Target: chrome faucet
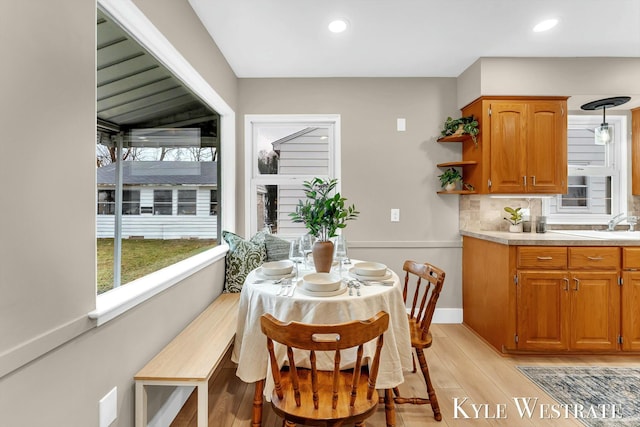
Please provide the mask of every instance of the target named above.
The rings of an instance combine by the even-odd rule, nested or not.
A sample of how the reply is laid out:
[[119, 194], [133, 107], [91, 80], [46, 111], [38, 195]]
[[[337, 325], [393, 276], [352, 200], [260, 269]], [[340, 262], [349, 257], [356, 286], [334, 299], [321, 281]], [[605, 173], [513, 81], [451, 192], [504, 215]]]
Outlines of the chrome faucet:
[[607, 231], [614, 231], [616, 226], [617, 225], [621, 222], [627, 218], [623, 217], [624, 213], [620, 213], [612, 218], [611, 219], [608, 223]]

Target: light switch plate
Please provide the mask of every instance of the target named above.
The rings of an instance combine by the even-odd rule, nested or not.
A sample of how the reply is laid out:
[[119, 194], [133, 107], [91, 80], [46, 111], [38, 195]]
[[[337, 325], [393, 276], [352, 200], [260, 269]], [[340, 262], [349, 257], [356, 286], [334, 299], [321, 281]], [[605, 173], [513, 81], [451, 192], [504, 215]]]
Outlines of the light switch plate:
[[392, 209], [391, 208], [391, 213], [390, 218], [391, 222], [399, 222], [400, 220], [400, 210], [396, 208]]
[[406, 119], [404, 118], [398, 118], [397, 121], [397, 131], [406, 131]]

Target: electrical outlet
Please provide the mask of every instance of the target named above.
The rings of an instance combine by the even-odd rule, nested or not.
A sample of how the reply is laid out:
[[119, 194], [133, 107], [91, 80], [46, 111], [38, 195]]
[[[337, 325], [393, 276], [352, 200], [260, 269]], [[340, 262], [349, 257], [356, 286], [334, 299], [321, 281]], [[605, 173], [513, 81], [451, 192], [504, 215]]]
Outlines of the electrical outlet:
[[391, 213], [390, 218], [391, 222], [399, 222], [400, 220], [400, 210], [395, 208], [393, 209], [391, 209]]
[[99, 427], [109, 427], [115, 420], [117, 416], [117, 387], [114, 387], [111, 391], [104, 396], [99, 402]]

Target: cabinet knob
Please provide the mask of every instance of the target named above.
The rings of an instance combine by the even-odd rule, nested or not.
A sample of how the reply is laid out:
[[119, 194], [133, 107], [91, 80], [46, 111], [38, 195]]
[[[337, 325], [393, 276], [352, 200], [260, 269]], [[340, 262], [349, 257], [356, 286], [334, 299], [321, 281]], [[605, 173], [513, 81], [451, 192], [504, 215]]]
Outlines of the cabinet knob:
[[537, 259], [540, 260], [551, 260], [554, 258], [550, 256], [537, 256]]
[[575, 286], [573, 290], [576, 291], [580, 290], [579, 289], [579, 285], [580, 283], [579, 279], [575, 278], [574, 277]]
[[568, 291], [569, 289], [569, 280], [570, 279], [566, 278], [561, 279], [566, 282], [565, 283], [564, 291]]
[[592, 256], [588, 256], [587, 258], [592, 261], [599, 261], [604, 259], [603, 257], [599, 256], [596, 257]]
[[535, 188], [536, 184], [536, 176], [532, 176], [531, 179], [532, 177], [532, 186], [534, 186]]

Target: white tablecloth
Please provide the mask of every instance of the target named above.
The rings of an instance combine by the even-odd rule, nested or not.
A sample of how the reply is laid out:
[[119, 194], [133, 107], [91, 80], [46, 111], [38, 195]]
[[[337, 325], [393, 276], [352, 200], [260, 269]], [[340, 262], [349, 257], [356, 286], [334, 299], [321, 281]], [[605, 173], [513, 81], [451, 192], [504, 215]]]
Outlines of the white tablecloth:
[[[238, 322], [232, 358], [238, 365], [236, 374], [243, 382], [252, 383], [266, 378], [264, 395], [270, 397], [273, 385], [269, 369], [268, 355], [265, 336], [260, 330], [260, 316], [266, 312], [283, 321], [298, 321], [306, 323], [338, 323], [358, 319], [367, 319], [382, 310], [390, 314], [389, 330], [385, 333], [377, 384], [377, 388], [392, 388], [404, 382], [403, 371], [412, 370], [411, 344], [406, 311], [402, 296], [401, 285], [397, 275], [392, 272], [394, 285], [381, 285], [361, 286], [361, 296], [351, 295], [347, 292], [337, 296], [325, 297], [308, 296], [297, 290], [292, 297], [276, 295], [281, 285], [266, 283], [256, 283], [259, 274], [255, 270], [247, 276], [240, 298]], [[365, 357], [373, 357], [376, 343], [372, 342], [365, 346]], [[283, 364], [286, 356], [283, 348], [278, 348], [278, 357]], [[347, 365], [350, 358], [346, 355], [342, 357]], [[332, 361], [327, 360], [328, 368], [332, 369]]]

